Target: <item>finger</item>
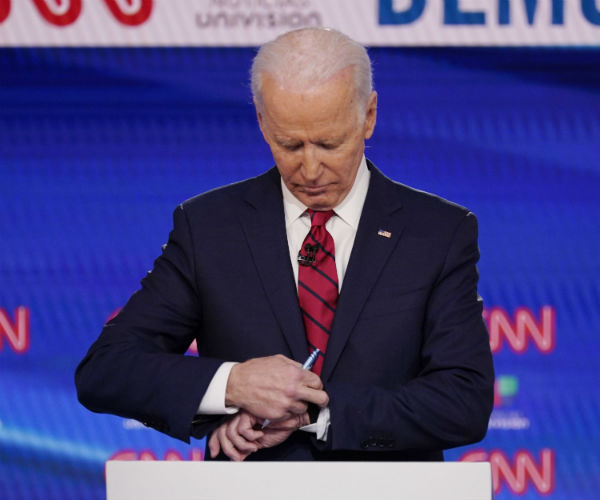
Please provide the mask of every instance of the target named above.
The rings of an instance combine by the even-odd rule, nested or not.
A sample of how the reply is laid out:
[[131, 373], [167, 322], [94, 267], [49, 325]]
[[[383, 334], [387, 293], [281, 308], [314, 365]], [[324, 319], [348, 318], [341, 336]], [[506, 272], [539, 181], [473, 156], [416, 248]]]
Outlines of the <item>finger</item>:
[[256, 418], [246, 413], [243, 413], [240, 418], [237, 429], [239, 434], [249, 441], [255, 441], [259, 439], [264, 435], [263, 431], [259, 429], [255, 429], [254, 426], [259, 422]]
[[226, 440], [221, 442], [221, 448], [224, 454], [234, 461], [242, 461], [245, 457], [245, 455], [241, 454], [230, 441]]
[[302, 427], [310, 424], [310, 417], [307, 411], [306, 413], [297, 416], [297, 428], [299, 429]]
[[307, 386], [314, 389], [319, 389], [317, 390], [323, 389], [323, 384], [321, 378], [316, 374], [310, 371], [306, 370], [302, 370], [302, 381], [303, 385]]
[[310, 424], [310, 418], [307, 412], [297, 415], [293, 415], [288, 418], [280, 420], [276, 422], [269, 426], [269, 430], [278, 431], [284, 430], [287, 431], [293, 431], [298, 429], [306, 425]]
[[295, 415], [290, 418], [285, 419], [274, 423], [269, 426], [269, 431], [294, 431], [299, 428], [298, 421], [299, 415]]
[[228, 438], [226, 433], [226, 429], [227, 425], [223, 425], [218, 429], [217, 434], [221, 448], [221, 449], [226, 456], [235, 461], [241, 461], [245, 457], [240, 454], [233, 444]]
[[[299, 390], [298, 394], [299, 398], [306, 402], [315, 404], [320, 407], [324, 407], [328, 406], [329, 402], [329, 396], [325, 391], [313, 389], [309, 387], [304, 387]], [[302, 413], [300, 412], [294, 412], [297, 413]]]
[[219, 453], [221, 449], [220, 446], [219, 441], [215, 432], [214, 431], [210, 438], [208, 444], [211, 458], [215, 458]]
[[236, 449], [236, 450], [242, 454], [247, 454], [258, 450], [258, 444], [248, 441], [244, 436], [240, 435], [238, 430], [239, 418], [236, 418], [231, 421], [227, 427], [226, 432], [226, 436]]
[[[289, 412], [286, 418], [295, 418], [296, 415], [302, 414], [306, 412], [308, 408], [308, 404], [303, 401], [294, 401], [289, 404], [288, 407]], [[279, 420], [285, 420], [284, 418]]]

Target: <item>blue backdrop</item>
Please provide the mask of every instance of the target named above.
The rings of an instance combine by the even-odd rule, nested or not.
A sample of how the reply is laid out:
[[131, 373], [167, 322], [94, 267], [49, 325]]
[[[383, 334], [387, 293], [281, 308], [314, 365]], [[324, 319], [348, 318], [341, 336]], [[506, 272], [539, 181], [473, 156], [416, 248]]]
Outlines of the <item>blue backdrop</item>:
[[[273, 163], [257, 127], [246, 81], [253, 49], [0, 49], [0, 499], [88, 499], [105, 497], [103, 463], [110, 457], [145, 459], [201, 459], [202, 441], [188, 446], [128, 420], [89, 413], [76, 402], [72, 373], [108, 316], [125, 302], [160, 251], [170, 229], [172, 209], [183, 200], [205, 190], [261, 173]], [[498, 376], [495, 408], [487, 438], [480, 444], [447, 452], [446, 459], [489, 459], [492, 463], [497, 498], [591, 499], [600, 497], [600, 258], [600, 51], [585, 49], [372, 49], [380, 107], [377, 128], [366, 153], [388, 176], [470, 207], [480, 220], [480, 291], [484, 299]]]

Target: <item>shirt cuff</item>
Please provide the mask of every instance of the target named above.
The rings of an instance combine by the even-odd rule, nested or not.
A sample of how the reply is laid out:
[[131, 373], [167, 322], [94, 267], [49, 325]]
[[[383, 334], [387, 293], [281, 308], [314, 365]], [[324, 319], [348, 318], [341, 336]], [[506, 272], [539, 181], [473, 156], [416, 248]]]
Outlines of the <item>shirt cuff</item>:
[[205, 415], [226, 414], [233, 414], [240, 410], [236, 407], [229, 407], [225, 406], [225, 398], [227, 383], [232, 368], [236, 363], [234, 362], [223, 362], [214, 375], [198, 407], [197, 414]]
[[315, 433], [318, 440], [325, 441], [327, 440], [328, 431], [330, 426], [330, 412], [329, 407], [325, 407], [320, 410], [318, 417], [316, 422], [302, 427], [299, 430], [306, 432], [310, 432]]

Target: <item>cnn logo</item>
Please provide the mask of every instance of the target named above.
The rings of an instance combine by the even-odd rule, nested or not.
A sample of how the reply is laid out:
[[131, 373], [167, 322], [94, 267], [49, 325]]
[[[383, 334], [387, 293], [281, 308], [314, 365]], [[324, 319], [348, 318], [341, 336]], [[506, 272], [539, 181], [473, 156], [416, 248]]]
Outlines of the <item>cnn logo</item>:
[[[151, 450], [146, 449], [139, 451], [132, 449], [122, 449], [113, 454], [108, 460], [148, 461], [153, 461], [158, 460], [157, 455]], [[186, 460], [179, 451], [172, 449], [167, 449], [164, 454], [162, 460], [171, 461], [181, 461]], [[189, 452], [189, 460], [194, 461], [202, 461], [204, 455], [201, 449], [192, 448]]]
[[493, 450], [489, 452], [481, 449], [473, 450], [466, 453], [461, 457], [460, 461], [472, 462], [489, 461], [491, 466], [494, 494], [499, 493], [505, 484], [514, 494], [523, 494], [531, 486], [541, 494], [548, 494], [553, 491], [555, 484], [555, 454], [553, 449], [541, 449], [537, 463], [530, 451], [520, 450], [516, 452], [512, 460], [501, 450]]
[[4, 341], [11, 347], [13, 351], [20, 354], [24, 353], [29, 349], [30, 341], [30, 310], [24, 306], [18, 306], [14, 312], [14, 320], [11, 320], [10, 315], [4, 309], [0, 308], [0, 351], [3, 349]]
[[483, 310], [483, 317], [487, 324], [489, 333], [491, 351], [495, 353], [501, 350], [504, 342], [516, 353], [522, 353], [526, 351], [531, 341], [541, 353], [548, 354], [554, 350], [556, 342], [556, 310], [550, 306], [543, 306], [540, 310], [538, 319], [530, 309], [523, 307], [517, 308], [512, 317], [501, 307], [494, 307]]

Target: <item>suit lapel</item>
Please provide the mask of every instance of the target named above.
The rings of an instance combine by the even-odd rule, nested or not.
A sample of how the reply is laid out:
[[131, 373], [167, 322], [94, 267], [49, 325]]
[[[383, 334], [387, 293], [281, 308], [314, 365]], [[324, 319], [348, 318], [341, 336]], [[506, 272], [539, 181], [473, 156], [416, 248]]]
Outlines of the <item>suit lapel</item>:
[[[369, 296], [392, 251], [398, 242], [404, 226], [404, 219], [398, 193], [393, 182], [388, 179], [369, 162], [371, 173], [370, 184], [360, 220], [350, 259], [344, 279], [337, 307], [335, 319], [324, 362], [322, 377], [324, 381], [328, 380], [339, 358], [358, 319], [364, 304]], [[391, 233], [389, 237], [377, 234], [381, 230]]]
[[255, 180], [249, 189], [245, 198], [246, 206], [240, 212], [240, 217], [254, 263], [268, 299], [294, 359], [303, 362], [307, 354], [307, 346], [289, 254], [281, 189], [279, 176], [275, 168]]

